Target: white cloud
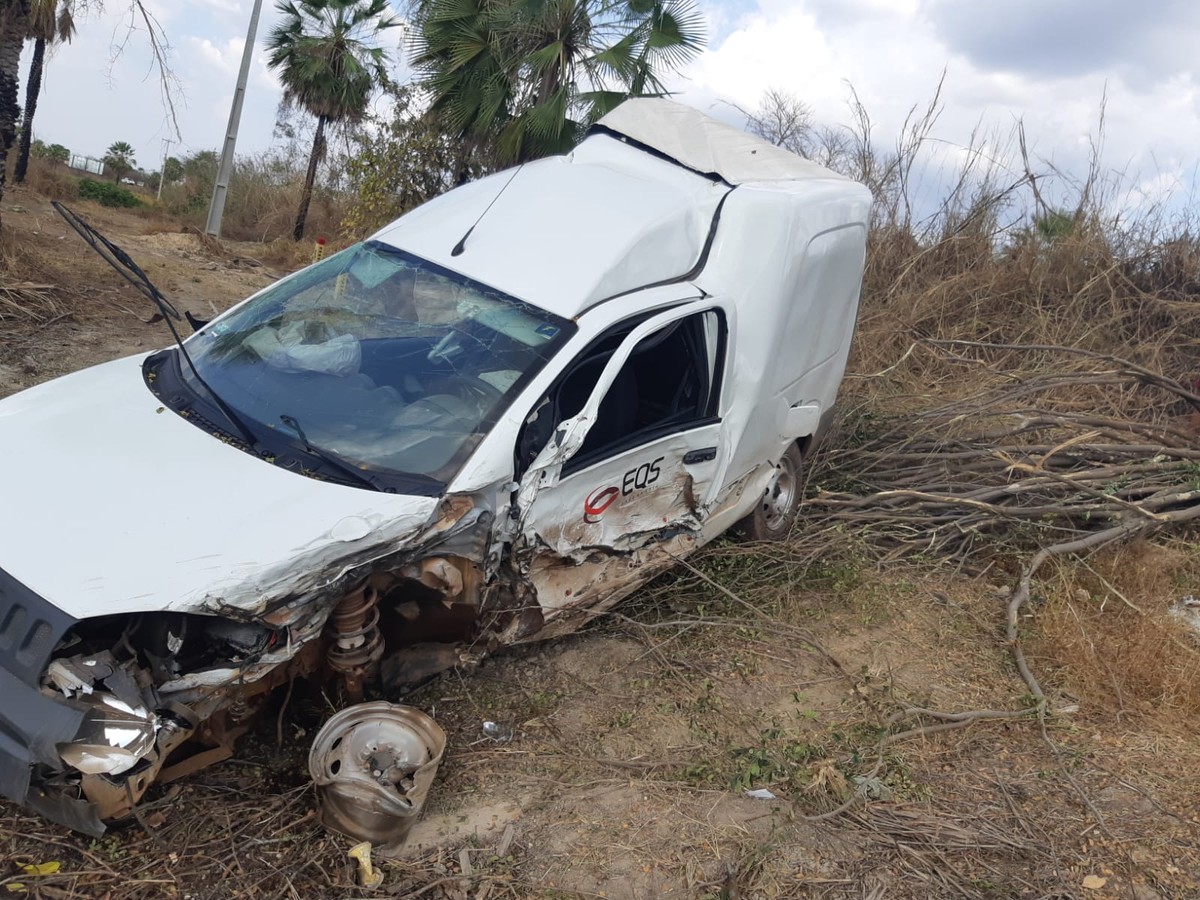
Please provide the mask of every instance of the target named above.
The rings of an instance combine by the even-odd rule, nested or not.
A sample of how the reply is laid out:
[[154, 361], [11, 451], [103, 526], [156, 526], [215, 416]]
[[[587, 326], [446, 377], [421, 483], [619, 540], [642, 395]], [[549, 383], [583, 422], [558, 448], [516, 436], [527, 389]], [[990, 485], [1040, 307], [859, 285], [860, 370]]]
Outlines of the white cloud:
[[[1123, 170], [1133, 181], [1156, 185], [1161, 166], [1181, 172], [1179, 160], [1195, 159], [1200, 140], [1200, 64], [1189, 54], [1184, 65], [1178, 48], [1200, 43], [1200, 15], [1179, 0], [1168, 0], [1179, 16], [1158, 15], [1144, 4], [1133, 9], [1119, 0], [1103, 0], [1106, 9], [1115, 4], [1124, 11], [1106, 21], [1089, 2], [1074, 0], [1051, 16], [1045, 3], [1026, 0], [991, 5], [984, 23], [977, 0], [759, 0], [690, 67], [678, 84], [681, 99], [708, 108], [721, 99], [752, 109], [767, 88], [785, 89], [809, 104], [820, 123], [845, 124], [850, 83], [874, 119], [876, 141], [885, 146], [893, 142], [909, 109], [929, 102], [943, 68], [946, 72], [941, 114], [934, 132], [944, 148], [965, 147], [976, 129], [997, 135], [993, 149], [1015, 168], [1016, 148], [1003, 138], [1022, 120], [1034, 157], [1082, 177], [1101, 123], [1100, 109], [1107, 97], [1103, 147], [1108, 171]], [[1025, 46], [1039, 41], [1053, 57], [1046, 61], [1012, 43], [1024, 34]], [[934, 166], [947, 164], [954, 155], [942, 150]]]

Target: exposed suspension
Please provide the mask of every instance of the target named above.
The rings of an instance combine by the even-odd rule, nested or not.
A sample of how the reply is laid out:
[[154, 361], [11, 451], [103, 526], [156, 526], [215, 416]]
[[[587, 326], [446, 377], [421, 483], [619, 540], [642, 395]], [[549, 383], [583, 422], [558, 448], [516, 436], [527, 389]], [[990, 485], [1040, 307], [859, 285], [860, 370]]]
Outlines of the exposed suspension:
[[379, 626], [378, 592], [366, 581], [341, 599], [330, 614], [327, 629], [333, 640], [327, 655], [329, 666], [342, 675], [347, 694], [352, 701], [357, 702], [363, 699], [365, 681], [371, 677], [383, 654], [384, 646]]

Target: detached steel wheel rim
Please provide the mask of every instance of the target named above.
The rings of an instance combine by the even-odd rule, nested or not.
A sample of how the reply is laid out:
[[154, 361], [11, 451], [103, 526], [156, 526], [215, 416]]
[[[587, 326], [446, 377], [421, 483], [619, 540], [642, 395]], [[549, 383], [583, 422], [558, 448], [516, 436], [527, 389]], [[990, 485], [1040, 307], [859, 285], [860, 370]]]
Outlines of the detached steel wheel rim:
[[762, 508], [764, 525], [771, 531], [777, 531], [786, 526], [794, 507], [798, 486], [797, 472], [789, 455], [785, 454], [777, 465], [774, 476], [765, 491]]

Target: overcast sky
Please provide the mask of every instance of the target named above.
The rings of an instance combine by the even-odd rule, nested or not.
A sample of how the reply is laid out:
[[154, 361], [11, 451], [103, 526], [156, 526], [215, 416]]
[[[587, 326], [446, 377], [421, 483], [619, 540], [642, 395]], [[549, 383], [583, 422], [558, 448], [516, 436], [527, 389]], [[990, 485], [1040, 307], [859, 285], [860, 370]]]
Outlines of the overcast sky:
[[[1184, 0], [1003, 0], [698, 0], [710, 21], [709, 48], [676, 82], [677, 98], [730, 119], [737, 117], [729, 103], [749, 110], [769, 87], [791, 92], [811, 105], [819, 122], [846, 123], [848, 84], [852, 83], [875, 121], [877, 142], [889, 144], [912, 106], [927, 102], [945, 68], [944, 108], [934, 135], [951, 160], [978, 130], [996, 135], [991, 148], [1007, 162], [1015, 150], [1003, 140], [1017, 119], [1023, 119], [1034, 155], [1069, 172], [1081, 173], [1098, 128], [1102, 99], [1107, 97], [1104, 143], [1105, 165], [1151, 202], [1169, 192], [1190, 199], [1200, 145], [1200, 53], [1200, 4]], [[170, 62], [181, 83], [173, 93], [182, 135], [175, 135], [166, 116], [140, 21], [130, 35], [126, 0], [106, 0], [106, 13], [81, 22], [77, 39], [50, 58], [34, 130], [39, 138], [99, 157], [113, 140], [130, 141], [142, 168], [156, 170], [166, 138], [182, 138], [170, 151], [177, 155], [221, 145], [251, 6], [250, 0], [151, 0], [171, 44]], [[238, 146], [239, 153], [268, 148], [280, 92], [278, 82], [265, 67], [261, 43], [275, 17], [272, 0], [266, 0]], [[401, 37], [397, 28], [389, 38], [395, 48]]]

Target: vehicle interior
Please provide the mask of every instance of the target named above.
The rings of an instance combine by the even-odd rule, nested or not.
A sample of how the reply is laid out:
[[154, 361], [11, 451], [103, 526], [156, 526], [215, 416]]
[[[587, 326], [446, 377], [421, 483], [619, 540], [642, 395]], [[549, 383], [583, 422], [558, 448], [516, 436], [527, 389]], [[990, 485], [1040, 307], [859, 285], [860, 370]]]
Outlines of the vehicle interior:
[[[716, 309], [674, 321], [639, 342], [603, 398], [595, 422], [578, 452], [564, 466], [564, 475], [578, 471], [602, 459], [715, 416], [720, 386], [720, 360], [724, 351], [724, 322]], [[523, 472], [547, 443], [558, 424], [578, 414], [592, 394], [605, 367], [631, 331], [644, 320], [645, 316], [625, 322], [597, 339], [559, 379], [529, 417], [518, 441], [518, 471]]]

